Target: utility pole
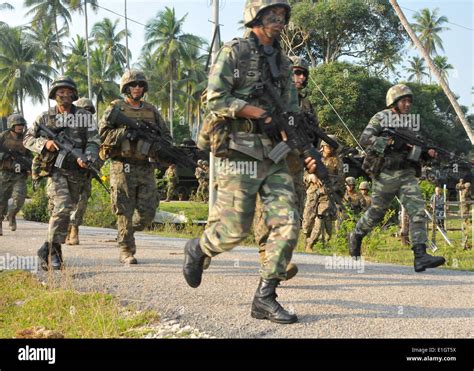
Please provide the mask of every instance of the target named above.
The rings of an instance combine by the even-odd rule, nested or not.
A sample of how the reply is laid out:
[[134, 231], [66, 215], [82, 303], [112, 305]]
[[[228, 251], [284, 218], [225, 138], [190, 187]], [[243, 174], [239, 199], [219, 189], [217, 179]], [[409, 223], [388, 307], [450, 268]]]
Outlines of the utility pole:
[[454, 109], [472, 144], [474, 145], [474, 134], [462, 110], [450, 88], [434, 64], [430, 56], [423, 46], [411, 27], [404, 14], [400, 8], [396, 0], [389, 0], [401, 23], [418, 50], [422, 55], [428, 66], [431, 72], [435, 77], [445, 93]]
[[128, 25], [127, 6], [127, 0], [124, 0], [125, 4], [125, 9], [124, 13], [125, 17], [125, 23], [126, 37], [125, 35], [126, 41], [126, 55], [127, 67], [128, 71], [130, 69], [129, 58], [129, 53], [128, 34]]
[[[219, 19], [219, 0], [213, 0], [212, 20], [213, 28], [214, 42], [212, 46], [212, 51], [211, 66], [216, 62], [217, 56], [219, 50], [220, 44]], [[215, 171], [216, 159], [212, 152], [210, 153], [209, 174], [209, 211], [215, 203], [217, 197], [217, 193], [214, 185], [215, 183]]]
[[88, 93], [88, 98], [92, 100], [92, 89], [91, 76], [90, 55], [89, 41], [88, 26], [88, 17], [87, 8], [88, 0], [84, 0], [84, 4], [85, 24], [86, 46], [87, 62], [87, 71]]

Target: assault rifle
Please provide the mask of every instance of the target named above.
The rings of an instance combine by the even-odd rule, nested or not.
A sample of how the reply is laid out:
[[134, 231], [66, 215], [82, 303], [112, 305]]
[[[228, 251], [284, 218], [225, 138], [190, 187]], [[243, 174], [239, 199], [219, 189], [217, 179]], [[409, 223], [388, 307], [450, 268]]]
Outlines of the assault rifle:
[[18, 172], [27, 171], [31, 171], [32, 165], [32, 161], [29, 159], [24, 157], [25, 155], [16, 150], [10, 149], [7, 148], [2, 145], [0, 145], [0, 152], [4, 152], [4, 159], [11, 159], [14, 163], [13, 167], [15, 167], [15, 163], [19, 165], [20, 167], [20, 171]]
[[449, 159], [450, 162], [468, 163], [468, 161], [445, 149], [435, 145], [430, 144], [423, 138], [419, 135], [414, 134], [407, 134], [399, 131], [393, 128], [384, 128], [381, 135], [387, 137], [392, 137], [395, 142], [394, 146], [397, 148], [406, 147], [410, 148], [407, 160], [418, 162], [423, 154], [427, 152], [427, 150], [432, 149], [442, 156]]
[[66, 135], [64, 131], [55, 132], [43, 124], [39, 124], [40, 133], [45, 136], [54, 141], [59, 150], [54, 166], [58, 168], [62, 168], [66, 157], [69, 156], [76, 161], [80, 159], [89, 166], [85, 170], [89, 171], [94, 179], [110, 194], [110, 191], [101, 179], [100, 171], [93, 165], [94, 161], [83, 154], [81, 150], [75, 147], [75, 141]]
[[289, 152], [296, 149], [300, 153], [303, 162], [308, 157], [313, 158], [316, 162], [316, 171], [315, 175], [320, 179], [327, 193], [333, 200], [337, 206], [343, 207], [342, 196], [334, 191], [330, 177], [326, 167], [322, 161], [322, 157], [320, 153], [316, 148], [320, 139], [326, 142], [332, 147], [334, 151], [339, 147], [338, 143], [332, 139], [322, 130], [316, 126], [316, 122], [311, 120], [304, 114], [292, 115], [285, 111], [284, 105], [276, 90], [269, 80], [265, 80], [264, 84], [276, 107], [279, 118], [275, 123], [279, 132], [284, 131], [287, 136], [287, 140], [279, 142], [272, 150], [269, 154], [269, 158], [276, 163], [280, 162]]
[[115, 126], [124, 125], [129, 131], [129, 135], [128, 137], [132, 142], [138, 139], [142, 141], [142, 145], [140, 147], [140, 153], [145, 156], [152, 157], [156, 155], [162, 160], [183, 167], [189, 167], [196, 168], [197, 164], [184, 153], [176, 147], [169, 143], [163, 138], [163, 134], [159, 127], [153, 123], [140, 120], [135, 120], [128, 117], [123, 114], [118, 107], [114, 107], [106, 119]]

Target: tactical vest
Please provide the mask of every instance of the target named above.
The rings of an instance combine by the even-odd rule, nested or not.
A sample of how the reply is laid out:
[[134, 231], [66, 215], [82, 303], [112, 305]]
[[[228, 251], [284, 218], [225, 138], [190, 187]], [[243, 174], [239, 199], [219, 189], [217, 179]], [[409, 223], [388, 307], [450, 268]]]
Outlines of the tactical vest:
[[[206, 117], [198, 139], [198, 147], [205, 151], [212, 151], [216, 157], [227, 157], [230, 149], [242, 153], [259, 160], [263, 160], [271, 149], [272, 143], [269, 139], [259, 134], [256, 125], [249, 120], [243, 119], [236, 119], [232, 120], [211, 114]], [[260, 107], [266, 107], [271, 113], [274, 106], [275, 106], [268, 93], [266, 94], [262, 78], [269, 78], [269, 76], [262, 76], [263, 61], [265, 57], [260, 54], [256, 40], [252, 37], [246, 38], [235, 38], [224, 46], [231, 48], [236, 56], [236, 69], [240, 73], [234, 76], [233, 86], [231, 92], [236, 98], [244, 100], [250, 104]], [[286, 87], [291, 64], [288, 58], [280, 51], [279, 71], [281, 79], [276, 88], [281, 91]], [[249, 94], [242, 94], [239, 90], [250, 85]]]
[[[14, 138], [11, 131], [10, 130], [3, 132], [0, 136], [0, 142], [2, 142], [2, 146], [6, 149], [12, 150], [16, 151], [25, 156], [27, 155], [28, 151], [23, 144], [23, 137], [18, 138]], [[5, 159], [0, 162], [0, 170], [13, 170], [13, 162], [9, 159]]]
[[[154, 123], [158, 125], [159, 121], [154, 106], [146, 102], [142, 102], [142, 107], [137, 110], [123, 100], [119, 99], [112, 102], [111, 105], [118, 106], [121, 112], [128, 117], [138, 121], [141, 120]], [[144, 142], [140, 139], [136, 141], [131, 141], [127, 139], [123, 139], [119, 147], [111, 149], [110, 154], [110, 158], [120, 158], [141, 161], [148, 161], [148, 157], [141, 154], [141, 149]], [[120, 123], [118, 127], [123, 127]]]

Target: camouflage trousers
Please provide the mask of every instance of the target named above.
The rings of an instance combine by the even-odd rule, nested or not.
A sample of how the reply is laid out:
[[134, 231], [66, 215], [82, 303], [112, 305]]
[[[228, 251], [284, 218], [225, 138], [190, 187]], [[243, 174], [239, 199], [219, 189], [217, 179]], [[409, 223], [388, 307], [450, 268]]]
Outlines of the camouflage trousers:
[[167, 190], [166, 199], [169, 200], [170, 200], [175, 196], [176, 192], [176, 184], [174, 184], [170, 182], [168, 182], [167, 185]]
[[111, 200], [114, 213], [117, 215], [118, 239], [118, 244], [121, 250], [135, 255], [136, 249], [134, 232], [143, 230], [153, 222], [159, 203], [156, 184], [154, 176], [154, 172], [151, 164], [146, 162], [142, 163], [131, 164], [116, 160], [112, 160], [110, 168]]
[[[257, 194], [262, 198], [264, 221], [269, 230], [269, 234], [265, 245], [266, 255], [260, 270], [261, 278], [286, 280], [286, 268], [291, 259], [294, 247], [296, 246], [299, 228], [299, 216], [296, 209], [293, 180], [289, 174], [286, 162], [275, 164], [269, 159], [258, 161], [244, 155], [235, 153], [230, 156], [227, 166], [220, 166], [217, 176], [218, 189], [217, 200], [209, 215], [208, 224], [200, 241], [201, 247], [205, 254], [211, 257], [223, 252], [231, 250], [246, 238], [250, 231], [254, 217]], [[244, 174], [229, 170], [229, 165], [233, 170], [246, 162], [256, 167], [256, 174]]]
[[[257, 197], [257, 201], [253, 223], [254, 236], [257, 243], [259, 247], [259, 255], [265, 251], [265, 246], [270, 232], [270, 228], [266, 225], [265, 220], [263, 209], [264, 209], [262, 201], [259, 195]], [[295, 190], [295, 196], [296, 210], [298, 211], [298, 215], [302, 215], [304, 204], [305, 193], [305, 189], [303, 179], [304, 172], [302, 171], [292, 176]]]
[[381, 221], [395, 196], [398, 196], [402, 204], [406, 209], [409, 216], [409, 220], [410, 240], [412, 244], [422, 244], [427, 243], [426, 218], [424, 209], [425, 205], [415, 173], [415, 169], [411, 168], [399, 170], [383, 170], [379, 176], [373, 182], [372, 204], [359, 220], [356, 226], [356, 231], [363, 234], [367, 234]]
[[202, 201], [206, 201], [208, 200], [209, 188], [209, 182], [206, 180], [198, 180], [199, 184], [198, 188], [196, 192], [196, 196], [198, 200]]
[[332, 228], [334, 220], [335, 208], [331, 203], [327, 195], [326, 194], [322, 194], [308, 204], [308, 213], [304, 216], [308, 217], [305, 225], [306, 247], [312, 248], [317, 241], [322, 238], [323, 243], [330, 239], [332, 235]]
[[[16, 215], [20, 211], [24, 204], [26, 196], [26, 183], [28, 175], [25, 173], [16, 173], [12, 171], [0, 170], [0, 222], [8, 212]], [[13, 202], [9, 211], [8, 208], [8, 201], [11, 197]]]
[[87, 208], [88, 201], [91, 195], [92, 189], [92, 180], [89, 175], [89, 181], [85, 185], [83, 191], [79, 197], [79, 200], [74, 211], [72, 212], [70, 222], [71, 225], [79, 227], [83, 223], [83, 219]]
[[70, 217], [78, 202], [80, 196], [89, 182], [89, 177], [85, 172], [59, 169], [54, 169], [47, 181], [47, 192], [51, 208], [51, 214], [49, 222], [48, 238], [48, 242], [59, 243], [61, 244], [65, 242], [70, 221]]

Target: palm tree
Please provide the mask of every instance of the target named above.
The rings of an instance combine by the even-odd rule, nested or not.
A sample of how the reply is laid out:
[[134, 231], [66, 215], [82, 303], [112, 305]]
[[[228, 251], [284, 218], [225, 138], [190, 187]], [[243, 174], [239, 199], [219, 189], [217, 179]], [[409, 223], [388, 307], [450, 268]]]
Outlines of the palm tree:
[[[0, 10], [13, 10], [14, 8], [10, 3], [6, 3], [6, 2], [4, 3], [0, 3]], [[5, 22], [0, 21], [0, 27], [3, 27], [7, 25]]]
[[92, 73], [91, 77], [92, 87], [92, 91], [96, 99], [96, 103], [97, 119], [99, 112], [99, 104], [107, 102], [120, 97], [119, 89], [114, 80], [119, 77], [121, 72], [120, 66], [116, 63], [109, 63], [106, 52], [103, 47], [99, 47], [91, 52], [91, 69]]
[[424, 59], [415, 56], [410, 60], [409, 61], [410, 66], [407, 68], [407, 72], [411, 74], [407, 77], [409, 81], [413, 81], [413, 79], [418, 83], [422, 82], [424, 76], [428, 76], [428, 73], [426, 73], [426, 67], [424, 63]]
[[448, 71], [453, 69], [454, 67], [450, 64], [448, 63], [447, 58], [446, 56], [436, 56], [433, 58], [433, 62], [435, 66], [438, 70], [445, 81], [448, 81], [447, 76], [448, 78]]
[[437, 47], [444, 51], [442, 39], [440, 38], [439, 33], [450, 29], [442, 25], [449, 21], [446, 16], [442, 16], [438, 17], [438, 7], [431, 12], [427, 7], [418, 12], [412, 17], [417, 21], [412, 26], [414, 31], [418, 33], [419, 38], [425, 49], [430, 55], [437, 54]]
[[47, 64], [37, 63], [35, 60], [39, 52], [38, 48], [29, 42], [26, 34], [23, 29], [19, 27], [3, 29], [0, 35], [0, 83], [2, 87], [0, 94], [1, 105], [5, 107], [9, 102], [14, 105], [18, 111], [24, 114], [23, 103], [26, 96], [30, 96], [34, 103], [44, 101], [44, 96], [41, 82], [47, 82], [51, 73], [51, 68]]
[[87, 68], [83, 61], [87, 58], [86, 43], [86, 39], [76, 34], [76, 38], [71, 41], [67, 47], [69, 52], [65, 57], [67, 69], [65, 71], [67, 75], [74, 79], [77, 85], [78, 89], [79, 95], [83, 96], [87, 95], [88, 91], [87, 76]]
[[[122, 30], [117, 32], [117, 28], [119, 21], [118, 19], [113, 22], [108, 18], [104, 18], [101, 22], [97, 22], [92, 29], [91, 35], [99, 45], [103, 46], [107, 54], [108, 63], [116, 62], [120, 64], [121, 68], [123, 68], [127, 65], [127, 61], [126, 54], [127, 56], [126, 46], [120, 43], [127, 35], [126, 30]], [[131, 36], [130, 31], [127, 36]], [[132, 54], [128, 51], [129, 56]]]
[[183, 25], [187, 15], [179, 19], [176, 18], [175, 10], [166, 7], [164, 11], [160, 11], [155, 18], [149, 21], [146, 26], [145, 38], [147, 41], [143, 48], [144, 53], [153, 51], [152, 55], [159, 64], [163, 64], [167, 69], [170, 81], [169, 88], [169, 118], [171, 135], [173, 135], [173, 114], [174, 96], [173, 81], [179, 79], [178, 72], [178, 66], [181, 61], [187, 62], [190, 59], [188, 54], [189, 50], [188, 45], [195, 45], [199, 47], [205, 42], [202, 38], [191, 34], [183, 33]]
[[[27, 15], [33, 15], [32, 26], [35, 27], [42, 21], [47, 20], [53, 23], [56, 35], [59, 35], [59, 31], [58, 18], [63, 19], [66, 35], [69, 30], [69, 23], [72, 19], [68, 8], [74, 11], [80, 9], [81, 5], [81, 0], [24, 0], [24, 7], [32, 7], [27, 13]], [[61, 57], [59, 66], [62, 74], [64, 74], [64, 68], [62, 62], [62, 57], [63, 55], [60, 37], [56, 37], [57, 47], [61, 52]]]

